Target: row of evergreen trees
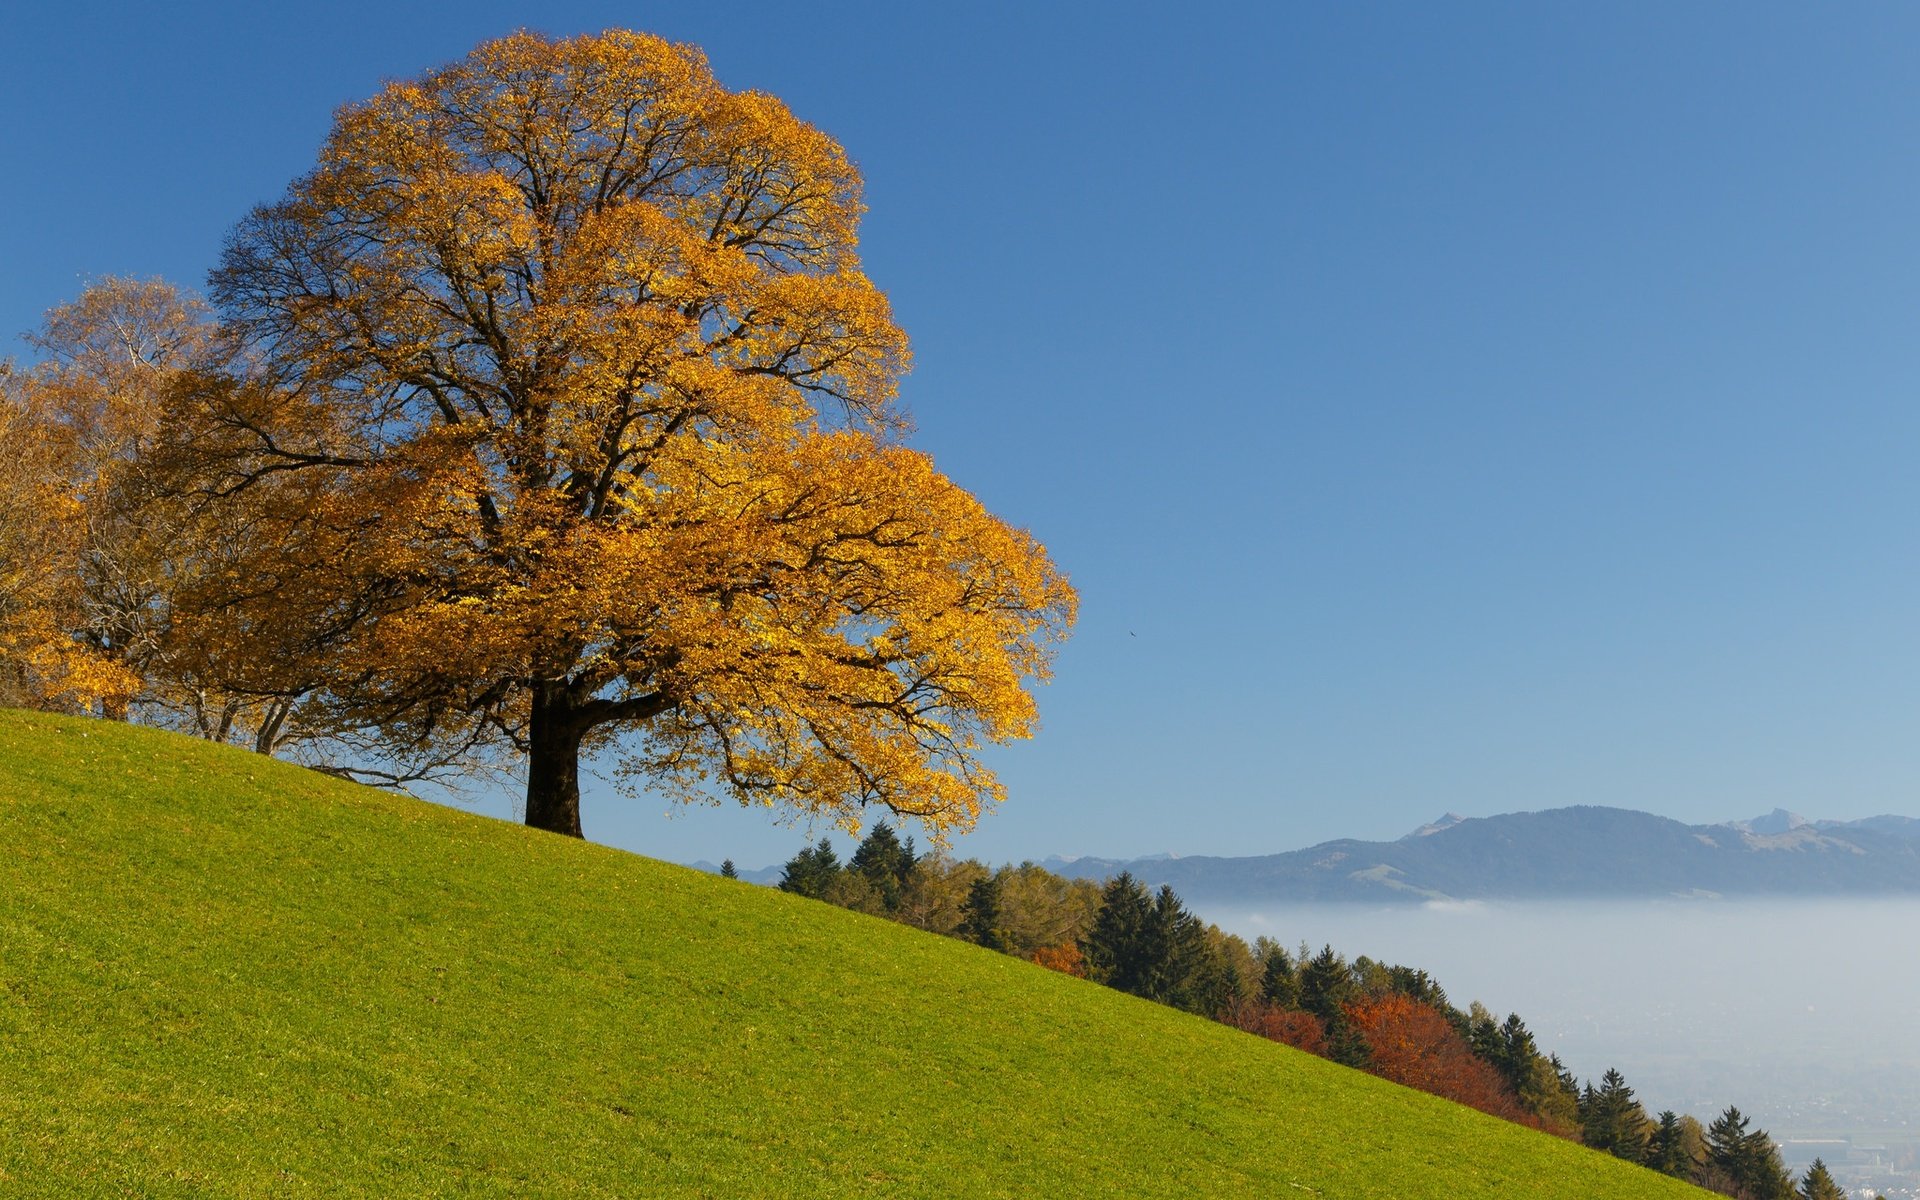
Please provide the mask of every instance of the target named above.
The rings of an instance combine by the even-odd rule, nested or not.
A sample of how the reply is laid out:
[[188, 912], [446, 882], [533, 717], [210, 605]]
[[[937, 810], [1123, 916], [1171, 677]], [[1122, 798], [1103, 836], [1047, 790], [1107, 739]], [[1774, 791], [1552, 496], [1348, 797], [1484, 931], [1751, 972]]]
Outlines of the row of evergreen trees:
[[1581, 1091], [1579, 1107], [1582, 1139], [1586, 1144], [1725, 1194], [1762, 1200], [1844, 1200], [1845, 1192], [1839, 1188], [1822, 1160], [1816, 1159], [1796, 1187], [1767, 1131], [1749, 1128], [1749, 1118], [1732, 1106], [1704, 1130], [1694, 1118], [1665, 1111], [1651, 1119], [1618, 1070], [1608, 1070], [1597, 1087], [1589, 1081]]
[[1039, 962], [1141, 997], [1230, 1024], [1553, 1133], [1742, 1200], [1837, 1200], [1844, 1195], [1818, 1160], [1795, 1186], [1770, 1136], [1732, 1106], [1710, 1125], [1670, 1111], [1650, 1117], [1617, 1069], [1582, 1085], [1556, 1056], [1542, 1054], [1517, 1013], [1500, 1022], [1478, 1002], [1461, 1012], [1426, 971], [1357, 958], [1350, 962], [1330, 946], [1293, 953], [1269, 938], [1250, 945], [1190, 913], [1169, 886], [1153, 892], [1125, 872], [1102, 885], [1064, 878], [1030, 863], [991, 869], [976, 861], [917, 855], [912, 841], [877, 823], [843, 865], [827, 839], [806, 847], [785, 864], [778, 887]]

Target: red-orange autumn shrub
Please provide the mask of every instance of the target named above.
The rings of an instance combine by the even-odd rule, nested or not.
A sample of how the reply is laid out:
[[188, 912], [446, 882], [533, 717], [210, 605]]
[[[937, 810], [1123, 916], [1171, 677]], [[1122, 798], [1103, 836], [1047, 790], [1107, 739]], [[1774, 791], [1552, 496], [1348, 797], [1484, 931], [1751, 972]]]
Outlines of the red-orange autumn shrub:
[[1348, 1006], [1346, 1014], [1364, 1037], [1371, 1052], [1371, 1071], [1385, 1078], [1520, 1123], [1535, 1124], [1495, 1068], [1474, 1054], [1464, 1036], [1434, 1007], [1406, 996], [1395, 993], [1365, 999]]
[[1221, 1021], [1231, 1026], [1323, 1057], [1326, 1051], [1325, 1032], [1322, 1022], [1314, 1014], [1303, 1011], [1286, 1009], [1270, 1003], [1236, 1001], [1222, 1014]]
[[1079, 978], [1085, 978], [1087, 973], [1083, 955], [1077, 944], [1070, 942], [1055, 946], [1040, 947], [1033, 951], [1031, 961], [1038, 965]]

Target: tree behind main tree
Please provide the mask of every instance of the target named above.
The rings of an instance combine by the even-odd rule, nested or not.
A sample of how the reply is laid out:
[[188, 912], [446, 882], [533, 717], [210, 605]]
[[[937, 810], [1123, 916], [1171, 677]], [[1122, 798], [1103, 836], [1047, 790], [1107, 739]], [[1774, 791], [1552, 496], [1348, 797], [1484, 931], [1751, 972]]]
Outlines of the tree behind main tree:
[[240, 224], [213, 279], [213, 299], [265, 370], [261, 380], [208, 401], [195, 443], [225, 456], [224, 495], [303, 484], [261, 536], [261, 555], [201, 600], [205, 637], [233, 649], [244, 688], [249, 629], [299, 630], [275, 656], [305, 656], [325, 682], [308, 707], [343, 728], [376, 728], [396, 747], [490, 738], [526, 755], [528, 824], [579, 836], [578, 759], [617, 741], [623, 777], [693, 801], [723, 795], [855, 825], [865, 804], [920, 819], [935, 831], [967, 828], [1002, 791], [977, 749], [1030, 734], [1036, 717], [1029, 692], [1073, 618], [1074, 594], [1031, 536], [998, 520], [897, 438], [906, 421], [894, 402], [907, 342], [856, 258], [860, 178], [840, 146], [767, 95], [720, 88], [697, 49], [620, 31], [561, 40], [517, 33], [340, 112], [314, 171]]

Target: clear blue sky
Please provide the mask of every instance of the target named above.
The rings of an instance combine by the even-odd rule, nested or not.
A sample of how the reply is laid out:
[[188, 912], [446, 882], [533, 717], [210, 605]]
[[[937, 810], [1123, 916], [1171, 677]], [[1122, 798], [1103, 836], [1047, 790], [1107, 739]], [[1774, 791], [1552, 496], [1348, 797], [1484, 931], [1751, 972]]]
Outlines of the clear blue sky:
[[[1012, 796], [959, 850], [998, 860], [1066, 853], [1263, 853], [1341, 836], [1392, 837], [1448, 809], [1471, 815], [1581, 803], [1618, 804], [1703, 822], [1788, 807], [1814, 815], [1920, 814], [1920, 155], [1920, 8], [1886, 5], [1165, 5], [512, 4], [31, 5], [9, 13], [0, 32], [0, 331], [23, 331], [91, 274], [128, 273], [199, 283], [230, 224], [309, 166], [333, 108], [524, 24], [558, 35], [626, 25], [701, 44], [728, 85], [769, 90], [847, 145], [868, 180], [867, 264], [915, 341], [916, 442], [995, 510], [1043, 538], [1082, 591], [1083, 619], [1043, 697], [1040, 738], [995, 756]], [[740, 811], [682, 813], [599, 790], [584, 811], [590, 837], [674, 859], [779, 861], [803, 836]]]

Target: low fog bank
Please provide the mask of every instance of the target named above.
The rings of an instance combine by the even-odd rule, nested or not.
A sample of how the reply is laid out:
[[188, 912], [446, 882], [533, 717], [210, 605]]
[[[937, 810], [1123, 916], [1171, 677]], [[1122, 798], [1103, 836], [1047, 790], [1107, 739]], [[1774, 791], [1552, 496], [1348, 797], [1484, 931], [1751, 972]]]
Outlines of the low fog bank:
[[1419, 907], [1194, 905], [1205, 918], [1250, 940], [1267, 935], [1288, 946], [1329, 943], [1350, 958], [1363, 955], [1430, 971], [1462, 1009], [1477, 998], [1498, 1015], [1519, 1012], [1545, 1052], [1555, 1053], [1583, 1079], [1618, 1066], [1652, 1113], [1668, 1107], [1709, 1119], [1731, 1102], [1779, 1137], [1842, 1136], [1902, 1141], [1920, 1136], [1920, 899], [1891, 900], [1706, 900], [1431, 904]]

